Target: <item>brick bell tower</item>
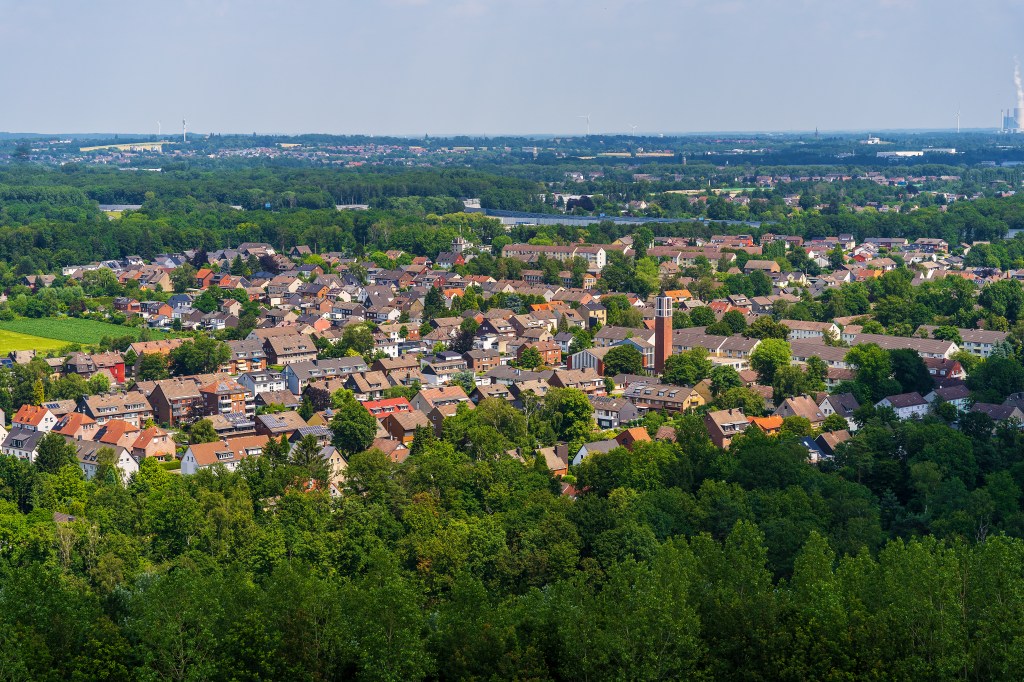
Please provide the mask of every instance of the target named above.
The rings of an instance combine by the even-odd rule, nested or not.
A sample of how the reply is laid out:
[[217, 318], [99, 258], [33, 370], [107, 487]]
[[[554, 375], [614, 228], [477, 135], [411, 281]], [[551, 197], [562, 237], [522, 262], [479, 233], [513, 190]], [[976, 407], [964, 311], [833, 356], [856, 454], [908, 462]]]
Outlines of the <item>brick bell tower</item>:
[[655, 341], [654, 368], [656, 372], [660, 374], [664, 372], [666, 362], [672, 351], [672, 333], [673, 299], [662, 292], [656, 297], [655, 318]]

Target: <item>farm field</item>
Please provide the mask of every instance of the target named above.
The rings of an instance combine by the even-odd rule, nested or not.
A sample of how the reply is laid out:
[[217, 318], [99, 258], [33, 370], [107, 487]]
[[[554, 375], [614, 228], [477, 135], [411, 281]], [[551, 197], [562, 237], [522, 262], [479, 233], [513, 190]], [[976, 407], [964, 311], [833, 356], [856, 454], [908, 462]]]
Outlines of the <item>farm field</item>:
[[52, 350], [56, 350], [66, 345], [66, 341], [4, 330], [0, 330], [0, 355], [7, 355], [10, 351], [21, 350], [35, 350], [44, 354]]
[[[93, 320], [72, 318], [42, 318], [38, 319], [22, 319], [11, 321], [0, 322], [0, 330], [60, 341], [57, 347], [68, 343], [97, 344], [103, 336], [117, 337], [131, 334], [137, 338], [140, 332], [138, 328], [122, 326]], [[154, 333], [152, 338], [163, 338], [162, 334]]]

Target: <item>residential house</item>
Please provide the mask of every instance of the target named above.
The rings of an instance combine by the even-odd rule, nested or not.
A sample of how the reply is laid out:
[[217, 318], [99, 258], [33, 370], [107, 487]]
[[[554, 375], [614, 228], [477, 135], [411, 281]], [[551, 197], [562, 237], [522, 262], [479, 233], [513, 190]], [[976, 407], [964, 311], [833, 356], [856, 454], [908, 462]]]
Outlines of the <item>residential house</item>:
[[734, 437], [744, 432], [750, 426], [742, 409], [733, 409], [714, 411], [705, 414], [704, 421], [712, 441], [716, 446], [722, 449], [728, 449]]
[[971, 407], [970, 412], [987, 414], [995, 423], [1005, 422], [1013, 419], [1017, 424], [1019, 429], [1024, 423], [1024, 410], [1014, 404], [1005, 404], [999, 405], [987, 403], [976, 403]]
[[286, 335], [270, 336], [264, 342], [264, 348], [271, 363], [277, 365], [289, 365], [297, 362], [312, 361], [317, 358], [317, 350], [311, 338], [297, 333], [292, 333]]
[[933, 408], [943, 402], [952, 404], [960, 413], [967, 412], [971, 406], [971, 396], [970, 391], [964, 383], [958, 383], [947, 386], [941, 386], [935, 389], [924, 396], [925, 401], [929, 403]]
[[12, 428], [19, 428], [31, 431], [37, 431], [45, 433], [50, 431], [57, 425], [57, 419], [50, 410], [45, 407], [35, 406], [28, 404], [23, 404], [19, 409], [12, 419]]
[[899, 419], [904, 420], [914, 418], [919, 419], [924, 417], [927, 413], [930, 407], [929, 403], [917, 392], [910, 392], [886, 397], [874, 405], [877, 408], [891, 408]]
[[393, 412], [384, 416], [381, 423], [391, 438], [408, 445], [412, 443], [417, 428], [433, 426], [429, 418], [424, 412], [415, 409], [407, 412]]
[[548, 382], [552, 388], [575, 388], [589, 395], [606, 395], [605, 380], [592, 368], [565, 370], [558, 369], [554, 370]]
[[635, 405], [641, 413], [651, 410], [656, 410], [676, 413], [698, 408], [706, 404], [712, 397], [696, 387], [664, 384], [651, 380], [650, 383], [632, 383], [623, 393], [624, 398]]
[[621, 445], [616, 440], [612, 439], [606, 440], [591, 442], [583, 444], [577, 451], [572, 460], [572, 465], [575, 466], [581, 463], [588, 456], [599, 453], [607, 453]]
[[368, 371], [348, 375], [344, 384], [345, 388], [352, 391], [357, 400], [362, 401], [378, 400], [391, 385], [383, 372]]
[[77, 460], [85, 478], [89, 480], [95, 477], [101, 464], [100, 459], [101, 452], [106, 449], [114, 450], [113, 463], [117, 469], [122, 483], [139, 470], [139, 462], [132, 457], [128, 449], [123, 446], [93, 441], [68, 440], [75, 446]]
[[826, 416], [815, 401], [810, 397], [806, 395], [802, 395], [785, 399], [776, 409], [774, 414], [783, 418], [794, 416], [805, 418], [809, 421], [812, 428], [816, 429], [820, 428]]
[[784, 319], [779, 322], [789, 328], [788, 340], [793, 341], [811, 339], [817, 339], [830, 338], [837, 341], [840, 337], [840, 328], [832, 322], [815, 322]]
[[856, 431], [858, 427], [853, 415], [860, 406], [855, 396], [851, 393], [839, 393], [826, 396], [818, 405], [818, 409], [826, 418], [833, 414], [837, 414], [845, 419], [848, 424], [848, 429], [851, 433]]
[[231, 357], [226, 367], [222, 367], [222, 371], [233, 374], [264, 371], [267, 367], [267, 355], [263, 342], [257, 339], [241, 339], [227, 342], [231, 352]]
[[257, 434], [270, 437], [279, 438], [284, 435], [290, 438], [292, 434], [300, 428], [308, 425], [296, 411], [263, 414], [255, 417]]
[[169, 461], [173, 459], [176, 451], [176, 444], [168, 432], [158, 427], [153, 426], [142, 430], [138, 435], [131, 447], [131, 455], [139, 462], [150, 457], [154, 457], [159, 461]]
[[78, 440], [94, 440], [99, 429], [96, 421], [84, 414], [76, 412], [71, 412], [61, 417], [57, 422], [53, 430], [62, 435]]
[[209, 469], [219, 465], [231, 471], [235, 470], [242, 459], [261, 455], [268, 441], [268, 437], [264, 435], [257, 435], [223, 440], [210, 443], [190, 445], [182, 458], [180, 471], [182, 475], [192, 475], [202, 469]]
[[624, 397], [598, 396], [590, 395], [588, 398], [594, 410], [594, 418], [599, 429], [615, 429], [640, 417], [640, 412], [632, 401]]
[[255, 396], [240, 383], [230, 378], [224, 378], [212, 382], [200, 387], [199, 392], [203, 396], [204, 410], [205, 415], [243, 413], [251, 417], [255, 414]]
[[254, 370], [243, 373], [236, 379], [247, 391], [255, 396], [265, 392], [280, 391], [286, 390], [287, 386], [282, 374], [277, 372], [260, 370]]
[[86, 414], [95, 420], [101, 426], [111, 419], [121, 419], [137, 427], [142, 427], [146, 420], [153, 418], [154, 412], [149, 402], [141, 393], [132, 392], [121, 395], [100, 395], [84, 397], [80, 400], [78, 410]]
[[187, 425], [204, 415], [205, 400], [197, 382], [189, 377], [156, 381], [156, 387], [150, 394], [149, 399], [157, 421], [169, 426]]

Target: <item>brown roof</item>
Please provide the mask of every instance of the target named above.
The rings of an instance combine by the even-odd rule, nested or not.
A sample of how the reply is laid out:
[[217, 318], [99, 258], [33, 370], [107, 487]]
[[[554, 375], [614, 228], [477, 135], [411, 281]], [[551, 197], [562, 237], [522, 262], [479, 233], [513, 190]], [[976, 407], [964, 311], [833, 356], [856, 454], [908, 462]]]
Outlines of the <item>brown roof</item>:
[[[245, 458], [252, 452], [257, 450], [261, 452], [269, 439], [264, 435], [258, 436], [247, 436], [208, 443], [191, 445], [190, 449], [199, 466], [211, 466], [218, 463], [235, 462]], [[230, 452], [231, 456], [227, 458], [221, 458], [217, 454]]]

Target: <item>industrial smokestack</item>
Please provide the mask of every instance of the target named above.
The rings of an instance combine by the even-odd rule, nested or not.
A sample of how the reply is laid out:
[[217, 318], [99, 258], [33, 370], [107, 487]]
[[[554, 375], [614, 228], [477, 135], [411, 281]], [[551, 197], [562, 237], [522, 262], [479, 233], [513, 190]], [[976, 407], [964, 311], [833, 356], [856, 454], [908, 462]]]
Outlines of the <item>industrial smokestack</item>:
[[1022, 123], [1021, 119], [1024, 118], [1024, 85], [1022, 85], [1022, 81], [1019, 61], [1015, 58], [1014, 81], [1015, 83], [1017, 99], [1016, 117], [1016, 127], [1018, 131], [1022, 131]]

